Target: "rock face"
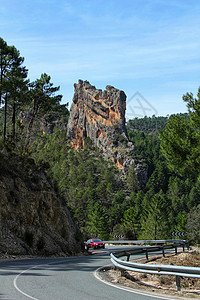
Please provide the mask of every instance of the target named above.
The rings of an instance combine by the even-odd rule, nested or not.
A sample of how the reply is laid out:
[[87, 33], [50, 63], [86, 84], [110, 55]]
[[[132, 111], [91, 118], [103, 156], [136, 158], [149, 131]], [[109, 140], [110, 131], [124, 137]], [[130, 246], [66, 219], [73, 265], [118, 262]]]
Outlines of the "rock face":
[[0, 153], [0, 252], [4, 253], [20, 255], [21, 254], [25, 255], [29, 254], [36, 255], [69, 255], [82, 251], [82, 245], [81, 235], [76, 225], [73, 221], [67, 208], [61, 200], [56, 194], [51, 184], [47, 179], [43, 171], [39, 170], [36, 167], [33, 160], [29, 159], [24, 161], [20, 157], [9, 154], [2, 156]]
[[143, 163], [139, 162], [134, 159], [134, 146], [128, 139], [125, 124], [126, 97], [125, 93], [111, 86], [106, 86], [106, 90], [104, 91], [97, 89], [87, 81], [78, 80], [78, 84], [74, 84], [75, 90], [73, 100], [70, 111], [70, 115], [67, 128], [68, 136], [70, 137], [72, 146], [77, 149], [83, 148], [87, 141], [91, 140], [93, 145], [101, 149], [106, 157], [111, 158], [115, 165], [126, 173], [128, 171], [129, 167], [133, 165], [138, 181], [140, 187], [146, 183], [147, 177], [147, 169]]
[[126, 168], [126, 161], [125, 159], [126, 155], [122, 155], [119, 150], [120, 147], [123, 148], [123, 152], [127, 152], [129, 153], [134, 151], [134, 147], [128, 140], [126, 132], [125, 121], [126, 99], [125, 93], [111, 86], [106, 86], [106, 90], [104, 91], [97, 89], [87, 81], [79, 80], [78, 84], [74, 84], [75, 90], [72, 105], [70, 111], [70, 116], [67, 129], [68, 135], [71, 139], [72, 146], [77, 149], [79, 148], [83, 148], [88, 138], [92, 141], [93, 145], [99, 148], [112, 159], [117, 166], [122, 169]]

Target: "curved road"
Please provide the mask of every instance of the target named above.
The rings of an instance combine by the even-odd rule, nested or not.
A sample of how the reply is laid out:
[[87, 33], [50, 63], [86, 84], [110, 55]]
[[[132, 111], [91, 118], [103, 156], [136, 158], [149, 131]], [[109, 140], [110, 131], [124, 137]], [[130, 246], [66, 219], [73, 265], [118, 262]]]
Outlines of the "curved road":
[[135, 300], [133, 299], [142, 300], [168, 299], [165, 298], [141, 294], [114, 287], [115, 286], [108, 285], [96, 278], [95, 271], [100, 267], [110, 264], [110, 253], [113, 249], [116, 250], [121, 247], [112, 247], [110, 246], [105, 249], [107, 251], [96, 251], [96, 255], [64, 258], [38, 259], [8, 260], [0, 260], [0, 300], [26, 300], [30, 299], [39, 300], [92, 300], [96, 299], [117, 300]]

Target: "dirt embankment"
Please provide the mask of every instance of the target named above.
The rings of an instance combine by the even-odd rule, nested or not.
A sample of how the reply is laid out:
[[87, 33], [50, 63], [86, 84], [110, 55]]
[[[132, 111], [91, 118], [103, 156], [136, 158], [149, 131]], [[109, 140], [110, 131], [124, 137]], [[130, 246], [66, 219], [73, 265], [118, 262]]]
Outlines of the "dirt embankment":
[[[150, 274], [127, 271], [123, 272], [123, 277], [121, 271], [112, 269], [107, 270], [107, 280], [113, 283], [122, 284], [125, 286], [130, 287], [135, 289], [144, 290], [148, 292], [161, 293], [167, 295], [181, 296], [185, 298], [195, 298], [200, 299], [200, 279], [194, 278], [181, 277], [181, 291], [178, 292], [176, 286], [176, 281], [175, 276], [163, 275], [154, 275]], [[200, 249], [194, 248], [187, 252], [181, 253], [177, 255], [169, 254], [164, 257], [159, 256], [155, 257], [150, 257], [148, 263], [156, 264], [175, 265], [183, 266], [200, 267]], [[145, 259], [141, 259], [133, 262], [147, 263]]]

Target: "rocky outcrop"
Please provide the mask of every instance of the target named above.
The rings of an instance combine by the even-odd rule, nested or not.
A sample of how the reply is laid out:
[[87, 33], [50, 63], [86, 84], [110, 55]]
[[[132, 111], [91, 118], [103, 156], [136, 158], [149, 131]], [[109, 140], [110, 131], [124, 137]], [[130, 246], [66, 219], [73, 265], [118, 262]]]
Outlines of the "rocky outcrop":
[[[72, 145], [75, 149], [83, 148], [88, 138], [92, 141], [93, 145], [101, 149], [110, 156], [119, 167], [123, 168], [123, 159], [117, 155], [116, 151], [119, 142], [122, 144], [128, 142], [125, 125], [126, 96], [124, 92], [117, 89], [111, 86], [106, 86], [106, 90], [104, 91], [97, 89], [87, 81], [79, 80], [78, 84], [74, 84], [75, 90], [72, 105], [70, 111], [70, 117], [68, 123], [68, 135], [70, 136]], [[129, 147], [131, 147], [132, 143], [129, 143]]]
[[[78, 84], [74, 84], [75, 91], [70, 111], [70, 115], [67, 128], [68, 136], [70, 137], [72, 146], [77, 149], [84, 147], [88, 139], [91, 139], [93, 145], [101, 149], [106, 156], [111, 158], [118, 167], [126, 172], [128, 170], [129, 166], [135, 163], [133, 158], [134, 146], [128, 139], [126, 131], [125, 122], [126, 96], [124, 92], [108, 85], [105, 91], [96, 88], [87, 81], [78, 80]], [[143, 167], [143, 178], [145, 178], [146, 171]], [[141, 169], [141, 167], [137, 167], [136, 169]]]
[[79, 230], [73, 221], [67, 208], [60, 198], [56, 194], [51, 184], [48, 180], [44, 172], [36, 167], [32, 159], [24, 160], [16, 155], [8, 154], [4, 155], [0, 154], [0, 249], [1, 253], [24, 255], [30, 254], [35, 255], [68, 255], [81, 252], [83, 244]]
[[70, 112], [70, 116], [68, 124], [68, 134], [71, 138], [73, 147], [78, 148], [83, 148], [86, 138], [89, 137], [92, 141], [94, 145], [103, 149], [110, 150], [112, 147], [117, 134], [122, 134], [126, 140], [125, 122], [126, 96], [123, 91], [120, 91], [111, 86], [106, 86], [106, 90], [104, 91], [97, 89], [87, 81], [79, 80], [78, 84], [74, 84], [75, 91]]

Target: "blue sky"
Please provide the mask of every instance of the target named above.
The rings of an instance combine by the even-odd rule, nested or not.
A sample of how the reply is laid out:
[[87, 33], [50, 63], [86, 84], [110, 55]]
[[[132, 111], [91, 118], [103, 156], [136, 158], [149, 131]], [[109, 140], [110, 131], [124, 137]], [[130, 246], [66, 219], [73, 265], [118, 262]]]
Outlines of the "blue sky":
[[64, 103], [71, 102], [73, 95], [73, 84], [80, 79], [87, 80], [98, 88], [105, 89], [105, 85], [112, 85], [119, 89], [124, 90], [127, 96], [127, 119], [146, 115], [164, 115], [182, 112], [187, 110], [181, 96], [187, 92], [193, 92], [195, 97], [200, 83], [200, 1], [196, 0], [95, 0], [58, 0], [9, 0], [5, 1], [1, 0], [0, 11], [0, 21], [1, 37], [10, 45], [14, 45], [20, 52], [21, 56], [25, 57], [25, 64], [29, 71], [29, 77], [32, 81], [40, 77], [41, 73], [46, 73], [50, 75], [54, 85], [60, 85]]

